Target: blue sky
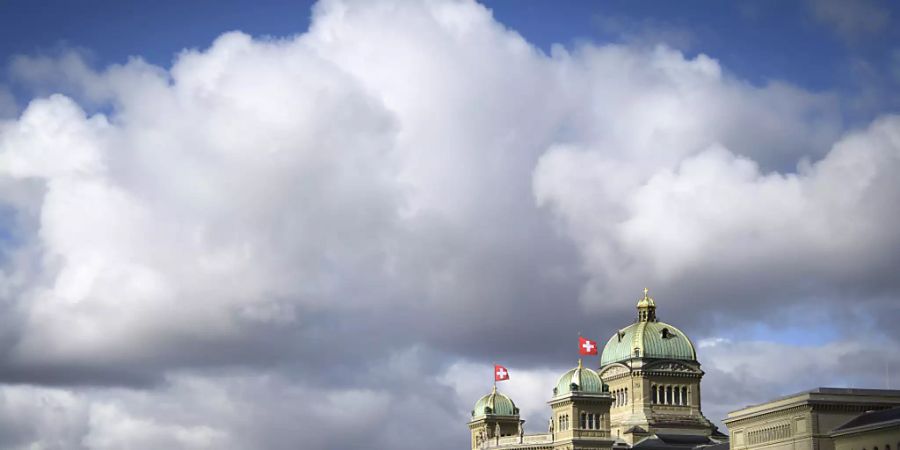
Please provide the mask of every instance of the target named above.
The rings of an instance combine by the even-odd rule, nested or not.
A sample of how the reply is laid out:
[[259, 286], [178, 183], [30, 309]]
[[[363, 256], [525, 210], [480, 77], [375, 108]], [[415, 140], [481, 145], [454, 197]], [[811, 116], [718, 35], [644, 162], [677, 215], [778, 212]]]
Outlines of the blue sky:
[[[761, 84], [778, 79], [814, 91], [837, 92], [848, 101], [863, 94], [864, 84], [883, 83], [897, 89], [895, 72], [900, 70], [900, 57], [896, 54], [900, 28], [855, 17], [854, 11], [869, 4], [890, 19], [900, 17], [896, 2], [844, 2], [860, 6], [842, 5], [844, 18], [816, 16], [816, 2], [775, 0], [722, 2], [692, 0], [680, 2], [656, 1], [570, 1], [548, 2], [505, 0], [490, 0], [483, 3], [493, 11], [495, 18], [547, 52], [554, 43], [571, 47], [580, 42], [618, 42], [639, 40], [648, 44], [663, 42], [692, 54], [703, 53], [713, 56], [728, 70], [753, 83]], [[7, 61], [15, 54], [55, 53], [66, 47], [86, 50], [97, 67], [126, 61], [129, 56], [138, 55], [155, 65], [168, 66], [183, 48], [203, 48], [225, 30], [240, 30], [255, 36], [292, 36], [308, 28], [312, 1], [164, 1], [152, 2], [90, 1], [85, 2], [8, 0], [0, 4], [0, 28], [7, 37], [0, 41], [0, 59]], [[877, 103], [845, 107], [850, 121], [866, 121], [879, 112], [897, 107], [897, 98], [881, 98]], [[843, 28], [835, 22], [840, 19], [850, 23]]]

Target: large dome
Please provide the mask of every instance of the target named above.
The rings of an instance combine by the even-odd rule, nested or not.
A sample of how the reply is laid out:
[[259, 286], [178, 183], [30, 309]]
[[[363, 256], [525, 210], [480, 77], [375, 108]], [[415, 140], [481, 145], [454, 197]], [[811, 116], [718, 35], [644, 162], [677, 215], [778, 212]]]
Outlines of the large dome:
[[554, 396], [559, 396], [564, 395], [575, 390], [579, 392], [594, 393], [598, 393], [603, 392], [603, 383], [598, 374], [593, 370], [582, 366], [581, 360], [579, 360], [578, 366], [566, 372], [560, 377], [554, 390]]
[[519, 411], [511, 399], [507, 396], [499, 392], [494, 385], [492, 392], [480, 398], [476, 403], [472, 412], [472, 417], [478, 417], [488, 415], [502, 415], [509, 416], [518, 415]]
[[685, 333], [671, 325], [663, 322], [657, 321], [655, 312], [656, 306], [654, 301], [645, 288], [644, 297], [638, 301], [638, 322], [632, 324], [616, 333], [609, 339], [604, 348], [601, 357], [601, 366], [635, 357], [688, 360], [696, 361], [696, 352], [694, 346]]

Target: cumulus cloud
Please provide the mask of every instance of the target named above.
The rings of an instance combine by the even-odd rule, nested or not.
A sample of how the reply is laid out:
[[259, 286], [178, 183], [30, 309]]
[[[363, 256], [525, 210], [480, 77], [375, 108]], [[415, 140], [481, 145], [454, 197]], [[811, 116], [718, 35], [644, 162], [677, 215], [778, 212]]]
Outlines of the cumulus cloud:
[[[17, 117], [0, 123], [0, 253], [0, 375], [11, 398], [48, 398], [60, 407], [33, 411], [34, 425], [14, 427], [8, 446], [119, 448], [293, 448], [301, 438], [308, 448], [410, 448], [464, 445], [470, 405], [489, 388], [490, 363], [500, 357], [519, 376], [507, 387], [522, 407], [532, 432], [543, 428], [545, 402], [556, 376], [573, 363], [568, 347], [579, 331], [602, 338], [632, 319], [635, 295], [646, 282], [658, 293], [660, 315], [696, 337], [716, 335], [723, 322], [732, 328], [786, 316], [785, 299], [874, 322], [887, 319], [869, 309], [895, 306], [898, 234], [891, 222], [900, 188], [890, 175], [898, 166], [900, 118], [885, 116], [862, 130], [844, 131], [836, 97], [777, 82], [757, 86], [734, 77], [710, 55], [687, 56], [667, 46], [581, 44], [544, 53], [493, 19], [488, 9], [471, 1], [361, 2], [329, 0], [315, 6], [309, 31], [289, 38], [254, 38], [240, 32], [225, 33], [205, 49], [183, 50], [170, 67], [156, 67], [138, 59], [94, 69], [78, 51], [57, 57], [23, 56], [13, 61], [13, 73], [39, 93]], [[713, 386], [735, 373], [705, 362]], [[703, 400], [731, 405], [721, 392]]]
[[[681, 160], [672, 167], [643, 170], [622, 181], [622, 163], [603, 156], [603, 152], [562, 147], [554, 148], [545, 155], [534, 174], [537, 200], [557, 211], [580, 243], [598, 285], [608, 285], [607, 278], [646, 276], [664, 284], [672, 280], [728, 279], [757, 289], [737, 294], [776, 301], [787, 295], [801, 302], [796, 287], [812, 295], [854, 288], [871, 297], [897, 289], [890, 271], [897, 263], [895, 253], [900, 237], [889, 227], [879, 226], [897, 215], [898, 190], [891, 176], [900, 161], [900, 117], [885, 117], [868, 128], [841, 139], [824, 158], [814, 163], [802, 162], [795, 173], [763, 172], [754, 160], [733, 154], [721, 145], [713, 145]], [[703, 283], [687, 283], [685, 289], [700, 290]], [[715, 296], [729, 295], [713, 286], [709, 287]], [[616, 184], [628, 184], [624, 190], [610, 190]], [[627, 167], [635, 170], [639, 166], [628, 162]], [[732, 289], [736, 284], [721, 286]]]

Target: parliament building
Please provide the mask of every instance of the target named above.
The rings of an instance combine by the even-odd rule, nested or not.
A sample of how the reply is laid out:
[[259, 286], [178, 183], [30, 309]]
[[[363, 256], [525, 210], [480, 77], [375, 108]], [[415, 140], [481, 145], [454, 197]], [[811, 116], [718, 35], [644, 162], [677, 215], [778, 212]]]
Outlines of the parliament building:
[[900, 450], [900, 391], [821, 388], [730, 413], [725, 422], [731, 431], [731, 436], [722, 433], [701, 411], [701, 380], [703, 375], [694, 345], [686, 334], [674, 326], [658, 320], [655, 302], [646, 289], [637, 304], [637, 318], [633, 323], [615, 332], [604, 345], [598, 370], [582, 366], [582, 362], [560, 376], [549, 400], [550, 416], [545, 433], [525, 434], [519, 410], [511, 398], [494, 388], [475, 403], [468, 425], [472, 449], [571, 450], [590, 449], [685, 450]]
[[674, 326], [658, 320], [655, 302], [646, 289], [637, 304], [637, 319], [611, 336], [603, 349], [599, 370], [579, 365], [560, 376], [549, 401], [551, 416], [545, 433], [525, 435], [514, 401], [495, 388], [476, 402], [469, 424], [472, 449], [547, 449], [560, 450], [625, 448], [676, 445], [680, 448], [720, 444], [728, 440], [702, 413], [700, 383], [703, 373], [697, 360], [696, 349], [687, 335]]

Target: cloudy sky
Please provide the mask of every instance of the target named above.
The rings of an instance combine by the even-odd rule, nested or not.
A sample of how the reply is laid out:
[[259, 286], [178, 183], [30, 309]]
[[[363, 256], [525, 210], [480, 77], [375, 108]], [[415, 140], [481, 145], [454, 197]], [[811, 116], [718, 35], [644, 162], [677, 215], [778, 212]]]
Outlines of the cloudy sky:
[[900, 11], [883, 2], [583, 2], [552, 5], [511, 1], [323, 0], [316, 4], [230, 1], [86, 2], [12, 0], [0, 3], [0, 414], [0, 447], [52, 449], [349, 449], [466, 448], [468, 410], [490, 387], [492, 363], [506, 364], [513, 378], [501, 386], [522, 408], [528, 433], [542, 431], [555, 377], [576, 363], [578, 332], [602, 341], [635, 319], [634, 305], [646, 285], [657, 300], [660, 319], [677, 325], [695, 340], [704, 370], [703, 409], [717, 423], [733, 408], [816, 386], [900, 387], [900, 115]]

